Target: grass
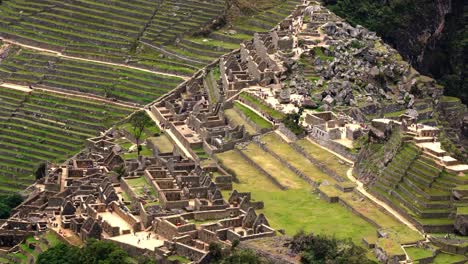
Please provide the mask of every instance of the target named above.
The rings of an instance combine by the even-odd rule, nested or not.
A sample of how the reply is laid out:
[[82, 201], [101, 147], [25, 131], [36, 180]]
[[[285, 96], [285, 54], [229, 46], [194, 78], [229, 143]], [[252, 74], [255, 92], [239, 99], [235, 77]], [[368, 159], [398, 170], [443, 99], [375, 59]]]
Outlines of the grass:
[[168, 257], [168, 260], [171, 261], [178, 261], [180, 263], [190, 263], [191, 261], [185, 257], [177, 255], [175, 255]]
[[[140, 153], [140, 156], [148, 157], [152, 157], [153, 155], [153, 154], [152, 150], [145, 145], [141, 145], [142, 149]], [[137, 159], [138, 157], [138, 153], [136, 150], [133, 152], [128, 153], [124, 153], [124, 159]]]
[[284, 229], [288, 235], [292, 235], [301, 230], [322, 234], [335, 235], [340, 238], [352, 238], [356, 243], [360, 243], [363, 236], [376, 236], [376, 232], [375, 228], [365, 221], [338, 204], [330, 204], [323, 200], [307, 184], [301, 184], [296, 188], [283, 191], [276, 186], [265, 176], [253, 167], [237, 153], [233, 151], [217, 154], [217, 156], [223, 165], [233, 171], [238, 182], [234, 183], [234, 189], [243, 192], [252, 192], [252, 199], [265, 202], [265, 209], [258, 211], [265, 213], [271, 225], [277, 229]]
[[[146, 127], [142, 133], [140, 140], [140, 142], [144, 142], [147, 138], [155, 136], [157, 136], [161, 133], [161, 129], [153, 122], [151, 122], [151, 125]], [[132, 124], [131, 125], [130, 121], [119, 126], [118, 128], [126, 131], [130, 134], [132, 135], [134, 134]]]
[[296, 189], [307, 186], [307, 183], [301, 179], [292, 171], [288, 168], [282, 164], [271, 155], [263, 150], [258, 146], [251, 143], [246, 148], [241, 151], [263, 169], [271, 174], [280, 184], [289, 188]]
[[259, 110], [269, 115], [273, 118], [276, 119], [281, 120], [285, 118], [285, 115], [277, 110], [274, 109], [264, 103], [259, 99], [249, 94], [245, 93], [240, 93], [240, 98], [252, 104]]
[[452, 264], [466, 259], [467, 258], [461, 255], [457, 255], [441, 252], [443, 253], [439, 253], [434, 259], [434, 260], [433, 264]]
[[430, 257], [433, 255], [433, 251], [417, 247], [406, 247], [405, 250], [411, 260], [413, 260], [413, 261], [422, 259]]
[[235, 110], [231, 108], [232, 109], [226, 109], [224, 112], [225, 116], [229, 119], [232, 124], [236, 126], [243, 125], [246, 131], [251, 135], [255, 135], [257, 132], [255, 127], [254, 127], [238, 114]]
[[351, 167], [345, 163], [340, 159], [336, 156], [313, 143], [306, 139], [296, 141], [296, 144], [302, 148], [309, 155], [323, 164], [328, 168], [336, 173], [343, 178], [347, 180], [347, 174], [346, 176], [347, 170]]
[[174, 147], [174, 145], [165, 134], [161, 134], [160, 136], [156, 137], [150, 137], [146, 140], [152, 142], [154, 146], [155, 146], [162, 152], [172, 152]]
[[268, 148], [290, 164], [299, 170], [315, 182], [327, 181], [331, 183], [337, 182], [331, 177], [322, 172], [320, 169], [315, 166], [306, 158], [286, 143], [280, 136], [275, 133], [270, 133], [262, 137], [262, 142], [264, 142]]
[[49, 231], [45, 234], [45, 238], [48, 242], [51, 247], [58, 245], [60, 242], [61, 244], [61, 242], [58, 237], [55, 233]]
[[403, 255], [404, 253], [403, 249], [402, 249], [400, 244], [396, 243], [394, 240], [387, 238], [379, 238], [376, 243], [376, 247], [380, 247], [385, 250], [386, 253], [391, 256], [394, 255]]
[[260, 128], [263, 129], [271, 129], [273, 126], [270, 122], [266, 120], [255, 112], [249, 108], [239, 102], [234, 102], [234, 107], [235, 107], [241, 111], [244, 115], [254, 123]]
[[125, 180], [130, 187], [134, 190], [137, 195], [141, 196], [145, 194], [144, 190], [144, 186], [148, 186], [147, 187], [150, 192], [152, 196], [157, 197], [156, 192], [152, 186], [148, 183], [145, 177], [138, 177], [140, 178], [125, 179]]

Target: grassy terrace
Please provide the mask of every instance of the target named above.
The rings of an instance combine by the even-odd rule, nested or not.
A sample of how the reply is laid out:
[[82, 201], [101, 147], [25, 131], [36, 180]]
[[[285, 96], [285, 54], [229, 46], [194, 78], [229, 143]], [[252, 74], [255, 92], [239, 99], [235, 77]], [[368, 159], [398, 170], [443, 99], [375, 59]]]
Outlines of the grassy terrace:
[[251, 135], [253, 135], [257, 133], [256, 128], [248, 123], [241, 115], [232, 108], [230, 109], [226, 109], [224, 112], [224, 113], [229, 120], [233, 125], [243, 125], [247, 132]]
[[[97, 136], [98, 132], [103, 130], [130, 113], [130, 109], [67, 96], [62, 96], [40, 92], [35, 92], [27, 96], [19, 94], [18, 98], [24, 98], [22, 104], [14, 111], [14, 115], [4, 119], [0, 119], [0, 128], [2, 132], [0, 136], [0, 144], [1, 148], [0, 155], [0, 192], [12, 191], [26, 187], [34, 180], [31, 174], [37, 165], [43, 161], [50, 161], [61, 162], [81, 149], [86, 138]], [[6, 101], [5, 105], [12, 103], [15, 99], [5, 99], [4, 95], [17, 93], [5, 88], [1, 88], [2, 100]]]
[[[6, 38], [15, 40], [21, 43], [62, 52], [66, 55], [98, 60], [132, 64], [140, 67], [189, 76], [198, 68], [204, 65], [190, 65], [174, 57], [167, 57], [142, 45], [140, 40], [158, 45], [163, 42], [171, 43], [178, 37], [186, 33], [193, 33], [223, 13], [224, 5], [224, 0], [216, 0], [209, 3], [199, 0], [193, 0], [178, 2], [171, 0], [137, 0], [121, 1], [83, 0], [68, 2], [53, 0], [44, 0], [39, 3], [23, 0], [11, 0], [0, 3], [0, 35]], [[176, 11], [173, 6], [179, 7]]]
[[[235, 151], [230, 151], [216, 155], [224, 166], [230, 169], [234, 172], [238, 182], [234, 184], [234, 189], [241, 191], [245, 191], [252, 192], [252, 198], [256, 200], [260, 200], [265, 202], [265, 209], [262, 210], [266, 215], [274, 228], [285, 229], [287, 234], [292, 235], [302, 229], [316, 233], [335, 235], [341, 238], [351, 237], [355, 242], [360, 243], [363, 236], [375, 236], [375, 228], [365, 221], [338, 204], [330, 204], [320, 198], [318, 194], [314, 193], [309, 185], [296, 176], [294, 180], [296, 186], [284, 191], [280, 189], [275, 185], [263, 174], [248, 163], [240, 154]], [[276, 169], [270, 171], [276, 177], [280, 177], [284, 172], [280, 171], [281, 166], [276, 162], [269, 160]], [[251, 155], [264, 155], [264, 152], [258, 150]], [[246, 152], [252, 152], [256, 149], [250, 148]]]
[[306, 139], [296, 141], [296, 145], [300, 147], [309, 155], [313, 158], [320, 162], [343, 178], [343, 179], [347, 179], [347, 170], [349, 169], [349, 165], [341, 161], [339, 158]]
[[419, 155], [420, 154], [414, 145], [409, 144], [403, 146], [377, 179], [377, 183], [370, 189], [374, 192], [389, 199], [394, 205], [405, 211], [417, 221], [422, 224], [439, 226], [453, 224], [453, 219], [449, 217], [456, 209], [456, 205], [451, 199], [451, 190], [458, 187], [462, 188], [468, 181], [467, 176], [458, 176], [452, 175], [435, 167], [432, 161]]
[[136, 195], [141, 196], [145, 195], [145, 185], [147, 189], [153, 197], [157, 197], [156, 191], [154, 189], [147, 181], [145, 177], [138, 177], [140, 178], [126, 179], [125, 180], [130, 187], [132, 188]]
[[[267, 32], [290, 14], [300, 0], [291, 0], [283, 1], [279, 0], [263, 1], [255, 1], [256, 9], [247, 14], [230, 20], [225, 27], [215, 30], [207, 34], [192, 34], [201, 31], [202, 26], [209, 22], [209, 18], [216, 18], [225, 7], [224, 1], [214, 0], [209, 4], [198, 1], [190, 0], [179, 6], [181, 8], [175, 12], [172, 7], [168, 9], [170, 16], [163, 11], [167, 2], [161, 6], [161, 12], [157, 15], [153, 21], [152, 25], [145, 33], [143, 40], [149, 41], [154, 45], [162, 46], [167, 51], [196, 61], [187, 62], [191, 65], [197, 66], [201, 63], [207, 63], [212, 61], [220, 56], [233, 50], [239, 48], [239, 44], [243, 41], [250, 40], [255, 32]], [[192, 14], [189, 20], [183, 15], [178, 15], [182, 11], [186, 11]], [[174, 33], [180, 36], [178, 44], [174, 44]], [[167, 25], [172, 25], [168, 30]]]
[[240, 94], [240, 99], [252, 105], [259, 111], [269, 115], [273, 118], [276, 119], [282, 119], [284, 118], [284, 114], [274, 109], [267, 105], [257, 98], [245, 92]]
[[270, 151], [276, 153], [279, 157], [298, 169], [303, 173], [309, 178], [315, 182], [327, 181], [332, 184], [337, 183], [334, 179], [324, 173], [318, 168], [312, 164], [307, 158], [303, 156], [294, 149], [283, 140], [280, 136], [275, 133], [270, 133], [262, 137], [262, 141]]
[[106, 65], [90, 62], [65, 59], [58, 58], [52, 54], [46, 53], [40, 53], [28, 50], [23, 49], [10, 56], [0, 64], [0, 79], [6, 82], [18, 83], [29, 85], [44, 85], [51, 88], [58, 88], [77, 92], [88, 93], [104, 97], [142, 104], [148, 103], [152, 101], [176, 87], [183, 80], [179, 78], [154, 74], [137, 70], [121, 67]]
[[238, 102], [234, 102], [234, 107], [238, 109], [249, 119], [254, 123], [261, 129], [269, 129], [273, 127], [273, 125], [268, 121], [249, 108], [242, 104]]
[[154, 146], [155, 146], [162, 152], [172, 152], [174, 147], [174, 145], [165, 134], [163, 134], [157, 137], [151, 137], [147, 139], [148, 141], [152, 142]]
[[32, 1], [18, 0], [4, 1], [0, 6], [2, 17], [0, 21], [0, 34], [17, 39], [23, 42], [39, 46], [43, 46], [57, 50], [64, 50], [69, 54], [79, 53], [84, 56], [88, 54], [101, 53], [101, 57], [110, 60], [124, 60], [147, 23], [151, 20], [152, 16], [158, 5], [156, 0], [137, 0], [105, 2], [101, 1], [82, 0], [70, 2], [47, 0], [37, 3]]

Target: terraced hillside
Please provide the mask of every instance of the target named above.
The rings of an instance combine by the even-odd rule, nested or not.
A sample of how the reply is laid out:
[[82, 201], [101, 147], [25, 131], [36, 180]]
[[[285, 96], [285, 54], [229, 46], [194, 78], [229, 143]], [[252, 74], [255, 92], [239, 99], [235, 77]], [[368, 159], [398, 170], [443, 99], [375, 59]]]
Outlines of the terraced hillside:
[[207, 33], [194, 35], [186, 34], [181, 37], [178, 42], [160, 42], [159, 39], [153, 39], [149, 43], [156, 45], [160, 44], [164, 46], [163, 48], [170, 53], [183, 57], [191, 58], [189, 62], [195, 65], [198, 63], [205, 63], [210, 62], [217, 58], [221, 55], [239, 47], [239, 44], [243, 41], [251, 39], [256, 32], [264, 32], [268, 31], [274, 27], [291, 13], [295, 6], [301, 2], [300, 0], [287, 0], [283, 1], [273, 0], [268, 4], [262, 4], [261, 9], [254, 15], [251, 14], [238, 17], [221, 28]]
[[[279, 135], [273, 132], [265, 134], [247, 145], [239, 147], [234, 151], [216, 154], [222, 165], [230, 170], [237, 179], [234, 189], [241, 191], [252, 191], [252, 199], [265, 201], [265, 212], [273, 226], [284, 227], [288, 235], [302, 229], [311, 230], [316, 233], [349, 237], [353, 239], [356, 243], [360, 243], [364, 240], [372, 244], [376, 244], [383, 248], [390, 254], [395, 256], [405, 254], [399, 245], [413, 243], [422, 239], [422, 236], [386, 213], [372, 202], [353, 190], [354, 184], [346, 177], [346, 172], [350, 169], [350, 165], [345, 163], [332, 154], [306, 139], [288, 143]], [[380, 230], [390, 235], [385, 239], [376, 237], [376, 230]]]
[[50, 53], [38, 52], [14, 46], [7, 57], [0, 63], [0, 81], [11, 83], [26, 85], [36, 85], [43, 86], [54, 89], [60, 89], [72, 92], [88, 93], [108, 98], [113, 98], [124, 101], [142, 104], [148, 103], [152, 101], [176, 87], [183, 80], [179, 78], [165, 75], [161, 75], [134, 69], [102, 64], [94, 62], [68, 59], [61, 58]]
[[22, 92], [4, 88], [0, 88], [0, 97], [1, 101], [0, 114], [0, 170], [0, 192], [12, 191], [24, 188], [33, 182], [34, 178], [31, 174], [40, 162], [49, 161], [62, 162], [73, 155], [82, 148], [86, 138], [97, 136], [99, 132], [131, 113], [131, 109], [91, 100], [78, 98], [37, 91], [28, 94]]
[[409, 144], [403, 147], [385, 169], [380, 177], [378, 178], [373, 190], [388, 199], [396, 206], [411, 216], [422, 226], [428, 230], [434, 229], [444, 231], [444, 229], [451, 230], [454, 222], [453, 215], [456, 213], [457, 203], [452, 197], [452, 190], [468, 184], [468, 176], [459, 176], [451, 174], [437, 167], [433, 161], [422, 155], [414, 145]]

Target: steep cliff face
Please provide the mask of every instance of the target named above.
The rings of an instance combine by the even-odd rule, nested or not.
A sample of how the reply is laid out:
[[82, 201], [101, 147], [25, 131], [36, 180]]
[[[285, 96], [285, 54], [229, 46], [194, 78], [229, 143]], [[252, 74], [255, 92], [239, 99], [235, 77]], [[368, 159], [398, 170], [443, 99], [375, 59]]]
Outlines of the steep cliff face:
[[459, 97], [468, 104], [468, 88], [465, 79], [467, 56], [463, 56], [467, 49], [468, 30], [464, 28], [466, 23], [464, 13], [466, 9], [464, 0], [338, 0], [326, 0], [325, 2], [331, 10], [354, 24], [360, 24], [378, 33], [388, 43], [394, 46], [403, 56], [409, 62], [422, 73], [433, 77], [446, 87], [446, 94]]

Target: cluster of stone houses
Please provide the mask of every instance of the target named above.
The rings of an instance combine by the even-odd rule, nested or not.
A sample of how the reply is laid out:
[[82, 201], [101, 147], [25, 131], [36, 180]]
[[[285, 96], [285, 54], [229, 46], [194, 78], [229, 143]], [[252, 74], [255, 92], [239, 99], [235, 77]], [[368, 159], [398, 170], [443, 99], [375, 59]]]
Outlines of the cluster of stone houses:
[[[183, 157], [176, 152], [163, 153], [155, 149], [155, 157], [124, 160], [120, 155], [121, 147], [112, 142], [113, 138], [108, 135], [89, 140], [93, 147], [72, 159], [62, 166], [49, 169], [46, 177], [38, 183], [36, 193], [21, 205], [14, 209], [13, 216], [0, 227], [0, 244], [5, 248], [13, 248], [25, 238], [45, 232], [49, 229], [66, 238], [71, 236], [84, 241], [91, 238], [119, 241], [119, 237], [126, 236], [147, 236], [147, 240], [154, 240], [154, 247], [140, 245], [140, 237], [137, 243], [129, 241], [120, 244], [131, 252], [143, 252], [149, 256], [163, 261], [172, 255], [181, 255], [193, 261], [209, 263], [208, 247], [212, 241], [228, 246], [235, 240], [241, 241], [256, 238], [276, 235], [263, 214], [257, 214], [254, 210], [263, 208], [263, 202], [251, 202], [250, 193], [240, 193], [234, 190], [228, 199], [223, 197], [221, 190], [232, 190], [232, 176], [215, 164], [201, 165], [197, 162]], [[143, 192], [138, 192], [129, 182], [133, 179], [141, 179], [144, 183]], [[112, 168], [123, 166], [127, 172], [122, 178], [118, 177]]]

